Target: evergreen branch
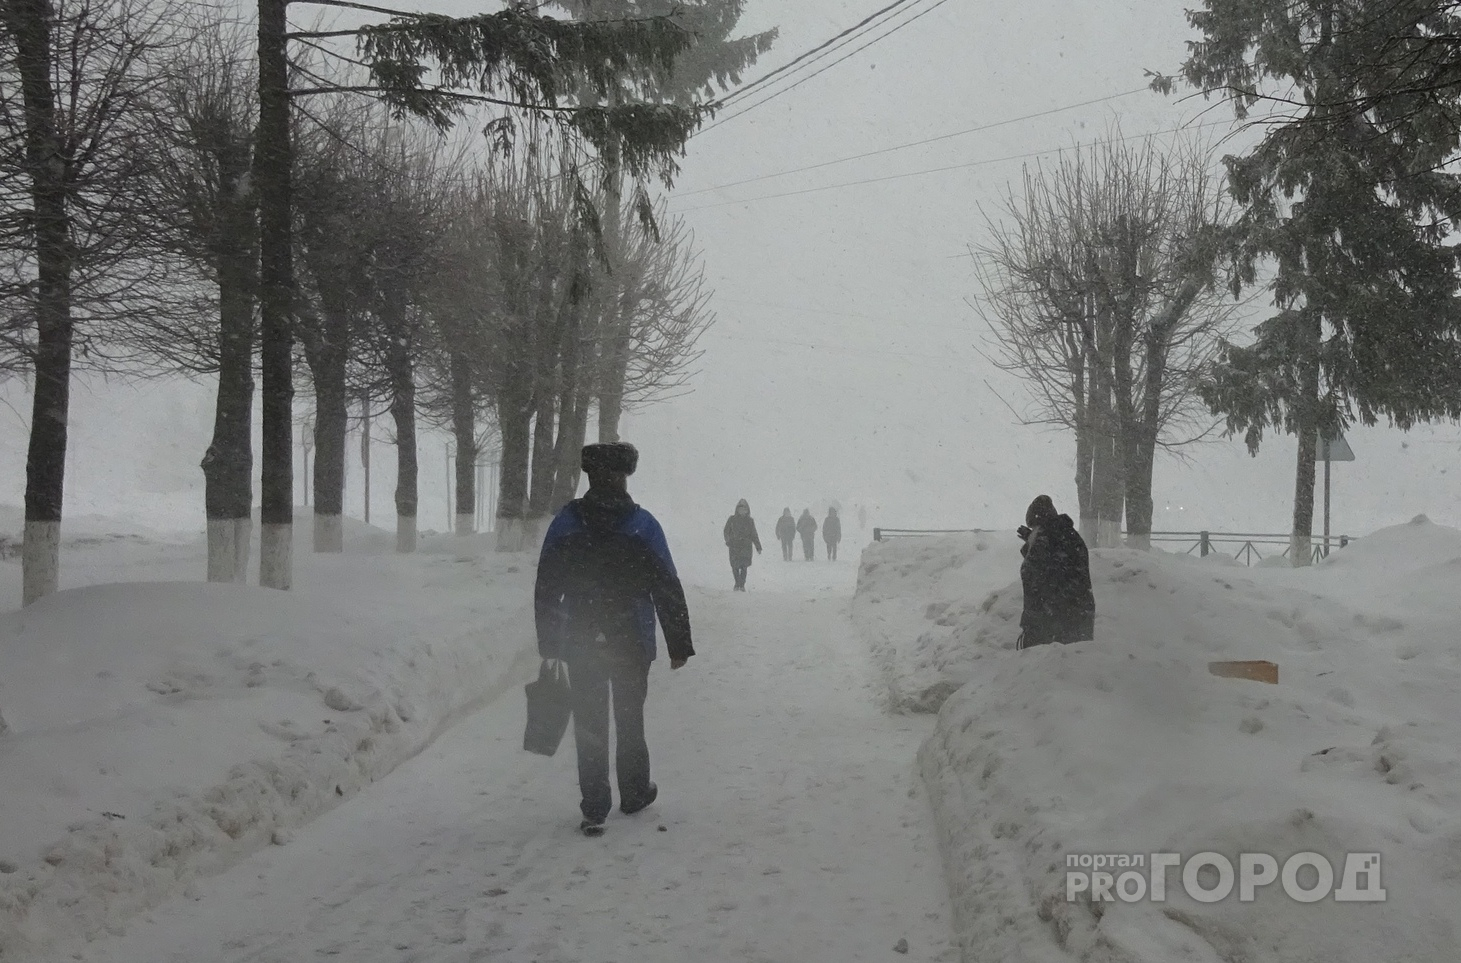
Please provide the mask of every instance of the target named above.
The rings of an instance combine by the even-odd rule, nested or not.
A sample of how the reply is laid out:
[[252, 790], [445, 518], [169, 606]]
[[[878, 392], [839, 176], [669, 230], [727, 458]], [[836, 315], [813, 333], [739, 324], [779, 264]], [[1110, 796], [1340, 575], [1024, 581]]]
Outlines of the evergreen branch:
[[[291, 97], [310, 96], [335, 93], [355, 93], [375, 95], [403, 94], [428, 98], [437, 97], [450, 100], [483, 103], [531, 111], [543, 111], [570, 114], [588, 111], [590, 108], [536, 104], [509, 100], [483, 95], [432, 88], [418, 88], [407, 90], [396, 88], [362, 85], [331, 85], [322, 87], [292, 89], [288, 92]], [[301, 71], [318, 80], [323, 79], [301, 67]]]

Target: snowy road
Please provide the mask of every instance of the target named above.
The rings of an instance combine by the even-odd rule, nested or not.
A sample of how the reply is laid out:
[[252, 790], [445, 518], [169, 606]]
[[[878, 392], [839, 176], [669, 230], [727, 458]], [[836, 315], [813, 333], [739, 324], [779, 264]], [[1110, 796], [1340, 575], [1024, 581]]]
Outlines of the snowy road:
[[611, 816], [605, 838], [585, 839], [579, 833], [571, 735], [551, 761], [521, 752], [522, 700], [519, 690], [463, 722], [416, 759], [296, 835], [131, 924], [126, 934], [86, 946], [83, 959], [116, 963], [289, 963], [335, 957], [358, 963], [501, 960], [546, 963], [633, 963], [954, 960], [945, 885], [913, 756], [932, 720], [885, 716], [877, 709], [865, 647], [847, 619], [848, 566], [788, 566], [778, 561], [753, 568], [750, 594], [691, 588], [699, 656], [673, 677], [662, 658], [652, 671], [647, 723], [660, 802], [635, 817]]

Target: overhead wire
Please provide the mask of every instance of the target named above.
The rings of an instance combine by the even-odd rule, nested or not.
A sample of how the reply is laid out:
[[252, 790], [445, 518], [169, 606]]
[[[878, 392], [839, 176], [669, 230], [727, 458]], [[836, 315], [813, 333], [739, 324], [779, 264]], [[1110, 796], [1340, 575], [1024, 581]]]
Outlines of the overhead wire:
[[850, 27], [842, 31], [820, 44], [806, 51], [787, 63], [752, 81], [735, 89], [711, 104], [716, 107], [726, 106], [783, 73], [787, 72], [809, 58], [813, 57], [849, 35], [910, 2], [919, 2], [919, 0], [894, 0], [896, 1], [882, 8]]
[[862, 51], [908, 26], [947, 3], [950, 0], [937, 0], [932, 5], [903, 21], [832, 62], [823, 66], [788, 86], [776, 90], [736, 112], [720, 119], [706, 127], [700, 129], [693, 137], [717, 128], [793, 90]]
[[675, 197], [685, 197], [723, 190], [752, 183], [819, 169], [853, 161], [900, 151], [939, 142], [974, 133], [982, 132], [1067, 111], [1111, 101], [1149, 91], [1149, 87], [1144, 86], [1126, 91], [972, 127], [915, 141], [883, 148], [783, 171], [760, 175], [721, 185], [676, 193]]
[[676, 215], [736, 204], [744, 204], [908, 178], [965, 169], [1030, 158], [1093, 146], [1120, 143], [1139, 138], [1216, 126], [1231, 126], [1232, 120], [1220, 120], [1113, 138], [1100, 139], [1058, 148], [1051, 148], [994, 158], [989, 158], [941, 167], [850, 181], [740, 199], [722, 201], [670, 211]]

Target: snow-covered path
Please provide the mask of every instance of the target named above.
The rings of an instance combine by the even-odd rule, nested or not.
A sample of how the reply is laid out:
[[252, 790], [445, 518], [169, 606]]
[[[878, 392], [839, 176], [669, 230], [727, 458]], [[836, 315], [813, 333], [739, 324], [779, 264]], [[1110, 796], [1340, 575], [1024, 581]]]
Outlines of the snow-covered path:
[[83, 958], [112, 963], [289, 963], [337, 956], [355, 963], [500, 960], [547, 963], [683, 963], [693, 961], [953, 960], [947, 896], [913, 756], [930, 719], [886, 716], [878, 710], [865, 646], [848, 621], [847, 591], [822, 566], [786, 567], [779, 560], [753, 568], [751, 593], [691, 589], [699, 655], [673, 676], [662, 658], [652, 672], [647, 724], [660, 802], [635, 817], [611, 816], [605, 838], [588, 840], [579, 834], [571, 736], [551, 761], [521, 752], [522, 700], [519, 689], [455, 727], [420, 756], [298, 834], [129, 925], [127, 934], [88, 945]]

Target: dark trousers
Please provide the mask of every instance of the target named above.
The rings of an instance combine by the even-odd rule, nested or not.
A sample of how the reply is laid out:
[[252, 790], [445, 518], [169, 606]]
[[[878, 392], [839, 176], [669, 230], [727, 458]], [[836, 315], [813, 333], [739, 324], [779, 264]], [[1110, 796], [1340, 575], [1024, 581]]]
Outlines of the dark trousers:
[[789, 561], [793, 560], [794, 540], [786, 540], [781, 543], [783, 551], [783, 556], [784, 560]]
[[745, 588], [748, 571], [748, 566], [742, 566], [732, 565], [732, 569], [736, 588], [741, 589]]
[[838, 544], [835, 540], [826, 542], [827, 556], [829, 560], [835, 561], [837, 557], [837, 550]]
[[805, 560], [813, 560], [814, 556], [814, 537], [811, 535], [804, 535], [802, 538]]
[[582, 799], [581, 810], [586, 819], [603, 820], [613, 807], [609, 774], [609, 714], [612, 689], [617, 778], [621, 803], [635, 804], [647, 794], [650, 781], [650, 757], [645, 737], [643, 712], [647, 694], [649, 659], [637, 638], [584, 643], [571, 652], [568, 662], [573, 705], [573, 721]]

